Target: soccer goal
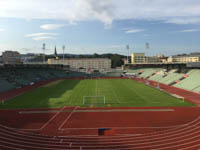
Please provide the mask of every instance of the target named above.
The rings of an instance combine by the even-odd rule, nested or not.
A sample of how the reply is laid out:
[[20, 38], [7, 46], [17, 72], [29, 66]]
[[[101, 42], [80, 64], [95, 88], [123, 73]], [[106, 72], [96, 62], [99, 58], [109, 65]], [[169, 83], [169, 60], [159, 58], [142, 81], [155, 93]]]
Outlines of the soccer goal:
[[106, 101], [105, 96], [83, 96], [83, 104], [106, 104]]

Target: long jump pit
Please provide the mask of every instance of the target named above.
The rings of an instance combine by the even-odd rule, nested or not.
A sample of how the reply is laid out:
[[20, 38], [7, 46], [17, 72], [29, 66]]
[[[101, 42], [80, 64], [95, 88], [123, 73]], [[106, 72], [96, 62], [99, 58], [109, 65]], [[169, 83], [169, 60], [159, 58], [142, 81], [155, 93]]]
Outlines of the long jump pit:
[[43, 109], [21, 110], [1, 110], [0, 115], [0, 124], [9, 128], [42, 134], [53, 136], [88, 136], [92, 135], [95, 136], [99, 135], [100, 129], [111, 130], [106, 133], [113, 135], [127, 135], [150, 134], [156, 132], [165, 131], [178, 128], [192, 124], [195, 121], [199, 121], [200, 111], [199, 107], [150, 107], [113, 108], [91, 108], [69, 107], [63, 107], [56, 109]]

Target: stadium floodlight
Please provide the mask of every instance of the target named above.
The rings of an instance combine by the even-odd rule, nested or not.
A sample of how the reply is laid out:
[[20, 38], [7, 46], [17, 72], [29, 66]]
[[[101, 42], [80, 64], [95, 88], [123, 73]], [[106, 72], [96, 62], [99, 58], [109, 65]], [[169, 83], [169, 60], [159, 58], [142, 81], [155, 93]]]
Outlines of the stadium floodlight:
[[149, 43], [147, 41], [146, 43], [146, 49], [149, 49], [150, 47]]
[[62, 48], [63, 50], [63, 66], [64, 64], [64, 56], [65, 46], [64, 44]]
[[42, 47], [44, 55], [43, 58], [43, 62], [45, 65], [45, 49], [46, 45], [47, 44], [43, 43], [43, 49]]
[[129, 56], [129, 49], [130, 49], [129, 45], [126, 45], [126, 48], [128, 52], [127, 55], [127, 65], [129, 62], [128, 58]]

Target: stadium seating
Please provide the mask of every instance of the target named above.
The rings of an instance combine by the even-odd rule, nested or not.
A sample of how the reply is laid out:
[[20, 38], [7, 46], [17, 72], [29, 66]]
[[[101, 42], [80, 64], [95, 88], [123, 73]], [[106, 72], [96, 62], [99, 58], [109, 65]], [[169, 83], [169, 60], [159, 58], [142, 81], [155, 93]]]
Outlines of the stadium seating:
[[149, 78], [149, 80], [158, 81], [159, 81], [163, 78], [164, 74], [164, 71], [162, 70], [159, 71], [154, 74], [154, 75]]
[[14, 86], [8, 82], [3, 79], [0, 78], [0, 92], [8, 91], [9, 90], [13, 88], [14, 88]]
[[138, 73], [140, 77], [145, 78], [149, 77], [150, 76], [156, 72], [160, 71], [161, 70], [163, 69], [159, 68], [144, 68], [142, 69], [136, 69], [136, 73]]
[[151, 80], [157, 81], [161, 83], [168, 84], [169, 84], [175, 81], [180, 79], [180, 78], [184, 77], [184, 74], [182, 73], [176, 73], [175, 74], [176, 70], [172, 70], [168, 72], [161, 71], [161, 72], [157, 74], [159, 75], [155, 78], [152, 77]]
[[193, 91], [199, 92], [200, 80], [199, 81], [200, 74], [200, 70], [196, 69], [193, 69], [191, 70], [187, 73], [188, 77], [187, 77], [183, 80], [182, 80], [176, 84], [174, 86], [185, 89]]
[[14, 88], [18, 88], [22, 87], [26, 85], [29, 85], [36, 82], [50, 79], [68, 77], [69, 75], [63, 70], [59, 70], [47, 68], [1, 68], [0, 71], [0, 92], [2, 92], [10, 90]]
[[[189, 90], [200, 93], [200, 79], [199, 81], [200, 73], [200, 69], [192, 69], [189, 71], [188, 71], [186, 75], [189, 77], [184, 78], [185, 74], [184, 73], [177, 73], [177, 69], [173, 69], [167, 72], [166, 71], [165, 69], [157, 68], [143, 68], [139, 69], [130, 69], [126, 72], [130, 73], [134, 73], [137, 74], [138, 77], [145, 78], [151, 80], [169, 85], [172, 85], [173, 83], [173, 86]], [[177, 80], [177, 84], [176, 82]]]

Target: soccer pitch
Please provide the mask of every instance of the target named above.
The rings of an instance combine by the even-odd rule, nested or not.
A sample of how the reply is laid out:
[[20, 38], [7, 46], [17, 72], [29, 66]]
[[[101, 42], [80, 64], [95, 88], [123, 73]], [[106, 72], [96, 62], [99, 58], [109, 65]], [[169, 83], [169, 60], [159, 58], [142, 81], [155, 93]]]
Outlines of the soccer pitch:
[[139, 83], [133, 80], [125, 79], [94, 79], [92, 80], [88, 79], [83, 80], [60, 80], [38, 88], [9, 100], [0, 105], [0, 108], [53, 108], [68, 106], [94, 107], [153, 107], [182, 106], [195, 106], [195, 105], [187, 101], [180, 99], [174, 97], [164, 92], [152, 87], [150, 87], [142, 83]]

